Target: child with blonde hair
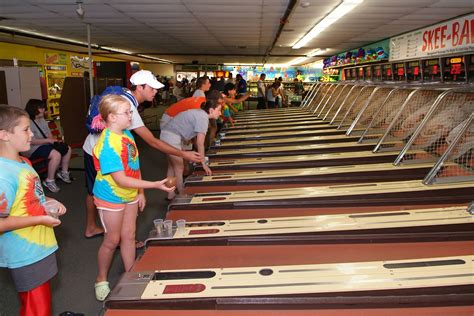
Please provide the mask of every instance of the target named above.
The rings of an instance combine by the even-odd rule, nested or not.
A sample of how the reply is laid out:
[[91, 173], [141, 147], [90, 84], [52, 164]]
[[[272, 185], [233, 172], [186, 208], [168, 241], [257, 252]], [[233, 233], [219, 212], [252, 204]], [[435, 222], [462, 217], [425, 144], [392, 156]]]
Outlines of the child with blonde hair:
[[138, 210], [143, 211], [145, 204], [144, 189], [151, 188], [158, 189], [168, 192], [174, 191], [174, 187], [169, 188], [165, 186], [166, 179], [154, 182], [142, 180], [139, 165], [139, 154], [133, 136], [127, 129], [131, 123], [132, 112], [130, 103], [123, 97], [119, 95], [107, 95], [102, 98], [99, 107], [100, 114], [106, 126], [102, 132], [93, 150], [94, 163], [97, 173], [93, 189], [94, 197], [94, 202], [98, 210], [105, 232], [104, 240], [98, 251], [98, 273], [95, 285], [96, 300], [103, 301], [110, 292], [107, 276], [115, 250], [120, 244], [120, 251], [125, 271], [130, 271], [135, 259], [135, 242], [136, 220]]
[[[57, 272], [57, 266], [55, 253], [58, 248], [53, 228], [62, 222], [56, 217], [66, 212], [65, 206], [53, 199], [45, 197], [40, 178], [27, 159], [22, 157], [19, 153], [30, 149], [33, 134], [30, 128], [30, 119], [26, 112], [16, 107], [0, 105], [0, 167], [1, 171], [0, 176], [0, 267], [9, 269], [21, 302], [20, 315], [35, 315], [42, 316], [51, 315], [51, 299], [50, 280]], [[47, 215], [46, 201], [52, 204], [56, 213], [54, 217]]]

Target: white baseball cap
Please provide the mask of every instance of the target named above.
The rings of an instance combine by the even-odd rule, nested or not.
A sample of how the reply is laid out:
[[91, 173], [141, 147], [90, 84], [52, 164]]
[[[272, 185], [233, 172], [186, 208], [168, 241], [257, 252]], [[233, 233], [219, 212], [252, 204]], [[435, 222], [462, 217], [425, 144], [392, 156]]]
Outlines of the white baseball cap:
[[165, 86], [156, 79], [156, 78], [150, 71], [146, 70], [141, 70], [131, 75], [130, 80], [131, 84], [136, 86], [145, 84], [155, 89], [159, 89], [164, 87]]

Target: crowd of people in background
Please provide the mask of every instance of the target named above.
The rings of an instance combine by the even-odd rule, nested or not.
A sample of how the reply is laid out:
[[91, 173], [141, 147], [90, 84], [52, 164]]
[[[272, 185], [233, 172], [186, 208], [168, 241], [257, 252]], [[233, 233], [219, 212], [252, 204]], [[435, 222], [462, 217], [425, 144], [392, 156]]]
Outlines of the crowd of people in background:
[[[192, 96], [197, 87], [197, 78], [182, 78], [179, 80], [168, 77], [158, 75], [157, 80], [164, 84], [164, 88], [155, 97], [152, 102], [145, 102], [144, 107], [156, 106], [161, 105], [168, 106], [184, 99]], [[284, 86], [282, 77], [275, 78], [273, 83], [264, 82], [267, 76], [263, 73], [257, 83], [257, 90], [258, 109], [269, 108], [279, 108], [289, 105]], [[232, 73], [229, 73], [227, 78], [223, 76], [219, 77], [214, 77], [202, 76], [209, 79], [210, 85], [209, 90], [216, 90], [224, 93], [226, 85], [230, 83], [235, 85], [236, 89], [236, 99], [240, 98], [248, 94], [248, 89], [247, 82], [241, 74], [237, 74], [234, 78]], [[304, 95], [304, 89], [302, 81], [294, 77], [292, 92], [296, 95]], [[232, 105], [237, 110], [243, 110], [243, 102]]]

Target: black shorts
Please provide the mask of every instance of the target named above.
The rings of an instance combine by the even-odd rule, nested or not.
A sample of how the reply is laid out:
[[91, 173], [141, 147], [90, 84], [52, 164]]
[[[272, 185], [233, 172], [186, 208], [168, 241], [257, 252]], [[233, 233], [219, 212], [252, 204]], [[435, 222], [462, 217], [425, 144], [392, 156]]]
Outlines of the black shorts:
[[31, 160], [37, 159], [40, 158], [48, 158], [50, 153], [54, 148], [52, 144], [44, 144], [39, 147], [33, 152], [29, 158]]
[[93, 157], [87, 153], [85, 151], [84, 153], [84, 159], [85, 177], [85, 181], [88, 194], [92, 196], [93, 194], [93, 189], [95, 180], [97, 173], [94, 166]]

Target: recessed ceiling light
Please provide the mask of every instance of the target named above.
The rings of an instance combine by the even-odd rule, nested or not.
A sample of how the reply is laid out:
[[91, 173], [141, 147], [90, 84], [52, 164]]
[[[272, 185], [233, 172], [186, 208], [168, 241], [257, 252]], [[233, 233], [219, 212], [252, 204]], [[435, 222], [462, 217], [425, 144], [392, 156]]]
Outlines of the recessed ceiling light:
[[301, 2], [300, 6], [303, 8], [306, 8], [310, 6], [310, 2], [306, 1], [302, 2]]

